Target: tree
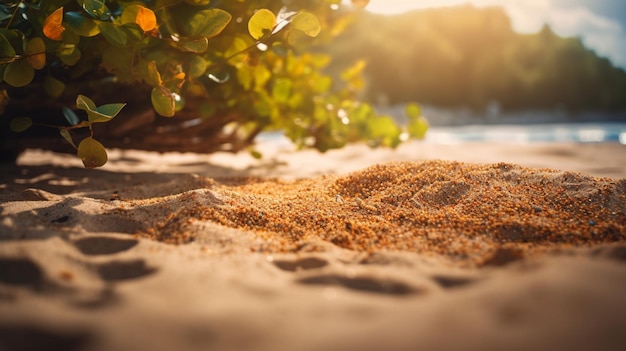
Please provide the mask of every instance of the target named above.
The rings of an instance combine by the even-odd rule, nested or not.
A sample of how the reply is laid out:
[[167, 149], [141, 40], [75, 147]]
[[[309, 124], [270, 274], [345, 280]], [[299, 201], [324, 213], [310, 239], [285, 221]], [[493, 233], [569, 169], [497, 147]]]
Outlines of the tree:
[[[366, 139], [371, 145], [396, 146], [405, 135], [423, 136], [427, 123], [419, 116], [410, 118], [412, 125], [404, 130], [389, 117], [377, 115], [371, 106], [358, 101], [362, 66], [348, 67], [339, 80], [323, 72], [330, 57], [308, 50], [339, 32], [349, 14], [337, 0], [313, 0], [291, 1], [263, 0], [253, 2], [209, 0], [11, 0], [0, 4], [0, 125], [4, 149], [14, 155], [26, 147], [42, 147], [58, 151], [75, 149], [87, 167], [97, 167], [107, 162], [104, 146], [153, 150], [211, 152], [221, 150], [234, 152], [250, 148], [254, 139], [262, 130], [281, 129], [300, 147], [314, 147], [322, 151], [343, 146], [349, 142]], [[58, 130], [67, 143], [59, 144], [60, 137], [51, 138], [50, 128]]]
[[580, 39], [560, 37], [546, 24], [538, 33], [526, 34], [514, 32], [509, 18], [504, 9], [497, 7], [463, 6], [420, 10], [392, 16], [363, 13], [358, 15], [353, 25], [329, 45], [328, 51], [337, 52], [337, 61], [353, 61], [358, 55], [368, 63], [364, 76], [368, 83], [366, 98], [376, 102], [382, 95], [391, 105], [416, 100], [422, 103], [445, 107], [468, 107], [481, 111], [497, 100], [504, 110], [544, 109], [563, 108], [573, 111], [595, 110], [622, 111], [626, 108], [626, 73], [584, 46]]

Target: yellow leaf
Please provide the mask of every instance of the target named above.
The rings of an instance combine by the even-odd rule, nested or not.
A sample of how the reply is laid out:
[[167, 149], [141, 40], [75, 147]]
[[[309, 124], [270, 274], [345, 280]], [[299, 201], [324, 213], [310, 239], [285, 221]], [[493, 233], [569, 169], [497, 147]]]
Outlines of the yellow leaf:
[[156, 87], [162, 85], [162, 79], [159, 72], [155, 61], [153, 60], [148, 63], [147, 68], [147, 80], [149, 84]]
[[259, 39], [270, 33], [276, 25], [276, 17], [270, 10], [266, 9], [260, 9], [253, 14], [248, 23], [248, 29], [251, 36], [255, 39]]
[[144, 32], [150, 32], [157, 28], [157, 20], [155, 15], [153, 11], [141, 5], [134, 4], [125, 8], [122, 14], [122, 24], [134, 23], [138, 25]]
[[46, 37], [52, 40], [58, 41], [62, 41], [62, 34], [65, 29], [62, 24], [63, 16], [63, 7], [60, 7], [52, 13], [45, 19], [43, 28], [43, 32]]
[[175, 100], [175, 96], [170, 90], [163, 86], [159, 86], [152, 89], [151, 96], [151, 101], [154, 108], [157, 113], [162, 116], [167, 117], [173, 117], [175, 114], [175, 109], [176, 105]]
[[86, 168], [94, 168], [102, 166], [107, 162], [108, 158], [107, 153], [103, 145], [96, 140], [91, 137], [85, 137], [78, 146], [77, 155], [81, 159], [83, 163]]
[[321, 29], [321, 25], [317, 17], [311, 13], [305, 12], [300, 12], [293, 18], [292, 22], [292, 26], [296, 29], [301, 31], [307, 35], [311, 37], [316, 37], [320, 33]]
[[150, 31], [156, 28], [157, 24], [156, 16], [153, 11], [147, 8], [142, 6], [137, 6], [139, 7], [137, 15], [136, 22], [144, 32]]
[[27, 42], [25, 50], [26, 58], [29, 63], [34, 69], [39, 70], [44, 67], [46, 62], [45, 45], [44, 41], [39, 37], [35, 37]]

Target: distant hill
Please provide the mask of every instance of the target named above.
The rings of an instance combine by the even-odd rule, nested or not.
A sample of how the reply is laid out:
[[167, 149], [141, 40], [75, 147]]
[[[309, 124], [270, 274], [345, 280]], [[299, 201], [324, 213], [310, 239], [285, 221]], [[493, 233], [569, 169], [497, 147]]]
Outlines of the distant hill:
[[360, 58], [366, 59], [367, 99], [373, 102], [385, 101], [391, 104], [412, 101], [439, 106], [483, 109], [492, 102], [497, 102], [506, 110], [562, 108], [571, 111], [595, 110], [612, 111], [626, 110], [626, 73], [584, 46], [579, 38], [566, 38], [556, 35], [548, 25], [536, 34], [520, 34], [513, 31], [510, 20], [504, 10], [498, 7], [478, 8], [469, 5], [456, 7], [421, 10], [393, 16], [378, 15], [365, 12], [359, 13], [346, 31], [325, 49], [334, 55], [334, 69]]

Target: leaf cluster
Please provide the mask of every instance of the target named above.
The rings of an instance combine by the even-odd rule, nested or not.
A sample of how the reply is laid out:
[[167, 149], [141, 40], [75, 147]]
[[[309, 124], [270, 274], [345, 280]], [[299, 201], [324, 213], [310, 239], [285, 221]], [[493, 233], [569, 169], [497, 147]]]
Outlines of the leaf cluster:
[[[0, 4], [0, 87], [6, 89], [10, 104], [11, 94], [23, 87], [40, 83], [50, 100], [78, 91], [75, 105], [63, 106], [63, 114], [70, 126], [59, 126], [62, 136], [75, 147], [87, 167], [97, 167], [107, 162], [104, 147], [94, 139], [92, 125], [109, 121], [120, 112], [124, 104], [107, 104], [100, 107], [74, 87], [104, 76], [123, 84], [149, 86], [150, 94], [144, 98], [159, 116], [171, 118], [191, 107], [201, 123], [212, 119], [222, 123], [222, 132], [249, 142], [262, 130], [282, 129], [297, 145], [325, 150], [342, 146], [349, 142], [363, 140], [374, 146], [395, 146], [409, 135], [422, 136], [425, 123], [422, 118], [411, 127], [401, 128], [390, 117], [378, 115], [370, 105], [359, 102], [357, 98], [363, 85], [360, 75], [365, 65], [358, 62], [337, 78], [323, 73], [331, 58], [307, 49], [339, 33], [345, 25], [347, 14], [340, 0], [310, 0], [294, 2], [265, 0], [252, 2], [207, 0], [15, 0]], [[19, 116], [10, 116], [16, 118], [10, 127], [15, 131], [23, 131], [31, 125], [47, 123]], [[89, 128], [90, 135], [76, 147], [69, 132], [78, 128]], [[86, 119], [80, 120], [74, 110], [86, 111]], [[121, 90], [119, 95], [110, 98], [125, 99]]]

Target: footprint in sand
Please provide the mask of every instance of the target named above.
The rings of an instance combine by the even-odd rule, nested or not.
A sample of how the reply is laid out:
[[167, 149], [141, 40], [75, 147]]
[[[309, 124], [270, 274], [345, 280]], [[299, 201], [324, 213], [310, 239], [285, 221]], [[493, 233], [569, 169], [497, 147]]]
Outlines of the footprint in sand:
[[295, 260], [277, 260], [273, 261], [274, 265], [280, 269], [285, 271], [294, 272], [304, 270], [316, 269], [324, 267], [329, 264], [327, 260], [321, 258], [313, 257], [304, 258]]
[[42, 269], [35, 263], [28, 259], [22, 258], [0, 258], [0, 279], [0, 283], [6, 284], [12, 286], [20, 286], [27, 287], [34, 290], [40, 290], [44, 284], [44, 275]]
[[370, 277], [351, 277], [338, 274], [320, 274], [299, 279], [298, 283], [309, 285], [331, 285], [340, 286], [352, 290], [362, 292], [389, 295], [405, 295], [418, 294], [424, 292], [423, 290], [401, 282], [384, 278]]
[[[485, 279], [482, 277], [476, 277], [471, 275], [455, 274], [430, 274], [427, 277], [442, 289], [450, 289], [470, 286]], [[374, 265], [394, 267], [413, 267], [417, 264], [405, 256], [397, 255], [386, 253], [371, 253], [359, 261], [360, 264], [369, 265]]]
[[122, 261], [113, 261], [101, 264], [97, 264], [91, 265], [94, 269], [103, 280], [110, 282], [120, 281], [141, 278], [152, 274], [156, 272], [156, 268], [147, 266], [144, 260], [140, 259], [134, 259], [136, 260]]
[[[301, 277], [295, 282], [307, 285], [318, 285], [339, 286], [353, 291], [391, 295], [410, 295], [426, 293], [429, 289], [425, 286], [418, 287], [413, 283], [396, 280], [383, 276], [350, 276], [319, 269], [332, 266], [331, 262], [323, 258], [313, 256], [291, 260], [287, 259], [277, 260], [271, 262], [282, 271], [307, 273], [305, 277]], [[460, 274], [431, 274], [425, 277], [437, 286], [446, 290], [470, 286], [483, 280], [484, 277]], [[370, 255], [366, 258], [355, 261], [360, 264], [376, 265], [384, 267], [401, 266], [405, 267], [413, 265], [407, 258], [380, 253]]]
[[[63, 261], [68, 260], [67, 264], [62, 264], [58, 266], [49, 266], [37, 256], [32, 254], [43, 243], [39, 242], [22, 245], [24, 254], [20, 256], [0, 257], [0, 285], [2, 292], [0, 298], [9, 300], [15, 298], [15, 291], [26, 289], [38, 294], [55, 296], [66, 301], [69, 305], [80, 308], [95, 308], [105, 306], [118, 301], [113, 283], [146, 277], [158, 271], [156, 267], [149, 266], [144, 259], [134, 257], [125, 259], [115, 256], [108, 260], [92, 260], [88, 256], [101, 255], [113, 255], [130, 250], [138, 244], [138, 240], [115, 234], [84, 236], [64, 243], [73, 246], [81, 253], [69, 254], [64, 252], [69, 248], [63, 245], [57, 246], [59, 258]], [[64, 266], [77, 268], [59, 268]]]
[[101, 236], [86, 236], [73, 241], [73, 245], [82, 253], [86, 255], [104, 255], [113, 254], [129, 250], [138, 244], [138, 240], [130, 238], [123, 238], [115, 236], [107, 236], [103, 235]]
[[329, 285], [340, 286], [353, 291], [393, 295], [406, 295], [418, 293], [422, 291], [408, 284], [381, 277], [368, 277], [364, 276], [358, 277], [345, 276], [337, 273], [333, 273], [321, 269], [327, 267], [332, 267], [332, 264], [326, 259], [312, 256], [298, 259], [279, 259], [272, 262], [277, 268], [287, 272], [302, 272], [307, 271], [312, 274], [297, 279], [296, 283], [307, 285]]
[[467, 276], [457, 275], [434, 275], [430, 277], [434, 281], [441, 287], [445, 289], [452, 289], [456, 288], [469, 286], [481, 280], [482, 279]]
[[603, 247], [595, 249], [591, 253], [592, 256], [596, 256], [614, 260], [626, 263], [626, 245], [617, 245], [615, 246]]
[[94, 337], [91, 333], [79, 330], [60, 332], [53, 332], [45, 330], [35, 326], [3, 325], [0, 324], [0, 350], [57, 350], [72, 351], [83, 350], [88, 344], [93, 343]]
[[[128, 251], [135, 247], [139, 242], [137, 239], [129, 238], [124, 235], [112, 234], [104, 234], [102, 235], [91, 235], [85, 236], [75, 239], [71, 242], [83, 255], [91, 256], [112, 255]], [[85, 262], [85, 265], [93, 271], [103, 280], [109, 282], [119, 281], [139, 278], [150, 275], [156, 272], [157, 268], [153, 267], [149, 267], [143, 259], [118, 260], [120, 259], [102, 263], [97, 263]]]

